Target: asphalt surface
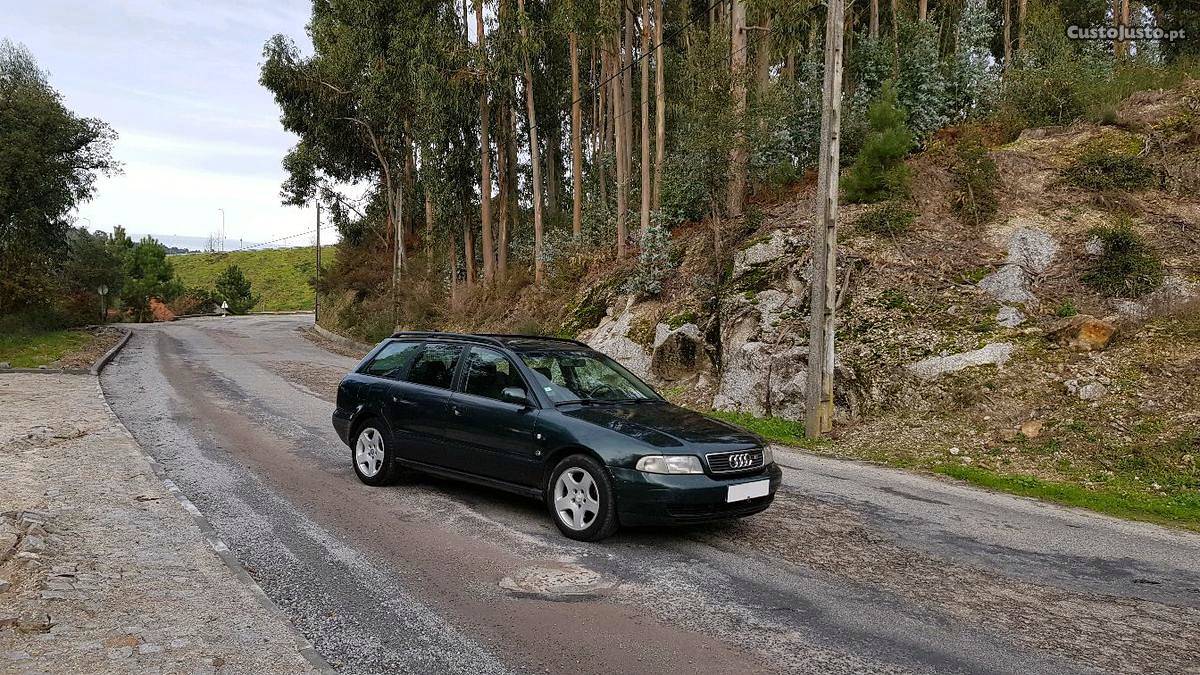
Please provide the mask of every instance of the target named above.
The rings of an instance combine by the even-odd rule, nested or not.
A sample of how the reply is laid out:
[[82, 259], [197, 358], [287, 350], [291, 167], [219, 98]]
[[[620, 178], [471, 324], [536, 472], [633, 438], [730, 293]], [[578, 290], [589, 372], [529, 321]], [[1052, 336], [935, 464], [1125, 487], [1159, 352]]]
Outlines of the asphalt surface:
[[107, 399], [140, 443], [166, 467], [169, 476], [206, 515], [246, 568], [330, 663], [345, 673], [664, 672], [748, 673], [931, 672], [943, 673], [1200, 672], [1200, 536], [1088, 514], [880, 467], [779, 450], [785, 483], [772, 509], [744, 521], [674, 529], [629, 529], [599, 544], [581, 544], [562, 538], [538, 503], [486, 489], [416, 475], [384, 489], [359, 484], [329, 420], [337, 381], [356, 361], [327, 351], [303, 336], [311, 316], [200, 319], [142, 326], [101, 378]]

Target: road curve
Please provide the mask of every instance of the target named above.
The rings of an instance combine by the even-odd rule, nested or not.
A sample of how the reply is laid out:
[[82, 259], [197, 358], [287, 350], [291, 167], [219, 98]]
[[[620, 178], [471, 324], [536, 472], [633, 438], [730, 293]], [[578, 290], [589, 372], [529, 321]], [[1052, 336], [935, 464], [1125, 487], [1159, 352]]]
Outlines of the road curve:
[[[106, 398], [134, 435], [209, 519], [246, 568], [330, 663], [345, 673], [709, 672], [713, 673], [950, 672], [1200, 672], [1200, 536], [1088, 514], [884, 468], [781, 451], [786, 481], [773, 509], [746, 521], [676, 529], [627, 530], [600, 544], [582, 544], [562, 538], [537, 503], [493, 491], [415, 475], [388, 489], [360, 485], [329, 422], [336, 382], [355, 360], [327, 352], [304, 337], [307, 315], [203, 319], [137, 327], [130, 343], [101, 376]], [[573, 595], [541, 594], [526, 579], [590, 584]]]

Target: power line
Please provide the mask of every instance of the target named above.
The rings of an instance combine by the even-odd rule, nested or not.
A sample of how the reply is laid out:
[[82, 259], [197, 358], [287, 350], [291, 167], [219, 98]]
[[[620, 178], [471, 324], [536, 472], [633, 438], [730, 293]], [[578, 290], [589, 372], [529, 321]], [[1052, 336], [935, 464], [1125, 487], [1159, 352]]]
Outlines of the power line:
[[241, 247], [236, 251], [248, 250], [291, 239], [315, 233], [315, 229], [283, 237], [277, 239], [248, 246]]

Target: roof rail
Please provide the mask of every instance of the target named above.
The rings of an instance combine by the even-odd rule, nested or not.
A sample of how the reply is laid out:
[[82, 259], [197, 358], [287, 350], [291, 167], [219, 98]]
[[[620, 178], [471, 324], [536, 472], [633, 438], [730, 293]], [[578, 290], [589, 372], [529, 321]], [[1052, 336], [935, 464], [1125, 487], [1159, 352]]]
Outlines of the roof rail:
[[486, 334], [477, 334], [482, 337], [501, 339], [506, 338], [531, 339], [552, 341], [567, 342], [591, 349], [587, 344], [574, 339], [550, 336], [521, 334], [499, 334], [490, 333]]
[[392, 334], [391, 338], [402, 338], [406, 337], [417, 338], [434, 338], [454, 340], [466, 342], [472, 342], [483, 343], [503, 347], [505, 346], [502, 342], [490, 335], [481, 335], [434, 331], [400, 331]]

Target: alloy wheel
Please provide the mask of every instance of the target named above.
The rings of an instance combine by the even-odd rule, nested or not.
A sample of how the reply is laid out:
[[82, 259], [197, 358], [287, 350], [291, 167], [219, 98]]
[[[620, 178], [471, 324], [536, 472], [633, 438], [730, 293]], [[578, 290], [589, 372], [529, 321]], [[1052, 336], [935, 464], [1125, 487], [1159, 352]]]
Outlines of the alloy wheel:
[[592, 525], [600, 512], [599, 489], [593, 476], [586, 469], [578, 467], [570, 467], [559, 475], [554, 488], [554, 509], [563, 524], [574, 531], [583, 531]]
[[355, 454], [355, 462], [362, 475], [368, 478], [376, 476], [382, 468], [385, 456], [384, 441], [381, 433], [373, 427], [366, 427], [359, 435], [356, 443]]

